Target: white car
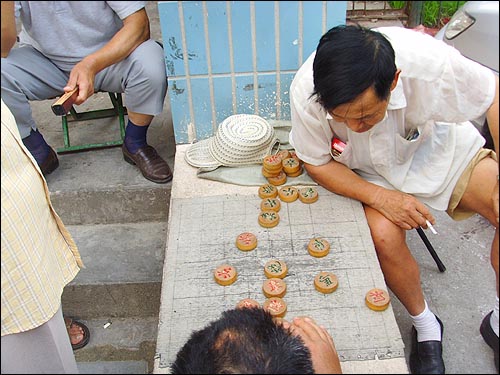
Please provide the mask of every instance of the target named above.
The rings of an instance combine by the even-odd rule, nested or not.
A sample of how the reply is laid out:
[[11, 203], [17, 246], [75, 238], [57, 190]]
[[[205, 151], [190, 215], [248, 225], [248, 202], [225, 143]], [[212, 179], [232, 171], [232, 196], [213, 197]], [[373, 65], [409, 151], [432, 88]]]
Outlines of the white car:
[[436, 34], [435, 38], [442, 40], [446, 43], [453, 46], [457, 49], [465, 56], [491, 69], [498, 75], [499, 69], [499, 1], [469, 1], [459, 8], [447, 24]]
[[[435, 36], [436, 39], [442, 40], [446, 43], [453, 46], [465, 56], [489, 68], [498, 75], [499, 69], [499, 1], [469, 1], [459, 8], [450, 20]], [[487, 124], [484, 118], [474, 122], [486, 140], [486, 147], [493, 148], [493, 145]]]

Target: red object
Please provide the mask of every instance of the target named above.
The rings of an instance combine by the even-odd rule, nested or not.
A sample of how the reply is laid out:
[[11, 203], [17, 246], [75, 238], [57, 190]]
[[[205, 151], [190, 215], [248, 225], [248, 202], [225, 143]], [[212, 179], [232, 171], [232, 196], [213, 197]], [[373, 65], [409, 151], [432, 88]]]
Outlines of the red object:
[[346, 146], [346, 144], [337, 138], [333, 138], [332, 141], [331, 146], [332, 150], [336, 150], [337, 152], [342, 153], [344, 150]]

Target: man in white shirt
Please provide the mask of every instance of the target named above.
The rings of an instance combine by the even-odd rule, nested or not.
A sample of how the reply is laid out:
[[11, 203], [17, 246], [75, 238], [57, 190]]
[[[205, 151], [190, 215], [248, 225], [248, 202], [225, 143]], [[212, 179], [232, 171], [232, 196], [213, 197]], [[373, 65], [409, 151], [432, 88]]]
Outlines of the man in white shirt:
[[460, 55], [458, 51], [427, 35], [399, 27], [392, 27], [369, 30], [358, 26], [338, 26], [328, 31], [321, 39], [317, 49], [297, 72], [290, 89], [292, 124], [290, 140], [310, 176], [321, 185], [334, 192], [362, 202], [386, 282], [413, 318], [413, 339], [410, 366], [413, 373], [444, 373], [445, 367], [442, 358], [443, 323], [428, 309], [421, 286], [418, 266], [406, 243], [406, 230], [420, 227], [427, 228], [426, 220], [434, 225], [435, 220], [427, 206], [445, 211], [457, 221], [478, 213], [490, 221], [496, 228], [491, 250], [491, 263], [496, 274], [497, 292], [496, 306], [483, 320], [480, 333], [495, 352], [495, 362], [498, 371], [498, 218], [499, 214], [498, 165], [495, 152], [483, 148], [485, 141], [470, 121], [485, 115], [498, 153], [498, 78], [488, 69]]

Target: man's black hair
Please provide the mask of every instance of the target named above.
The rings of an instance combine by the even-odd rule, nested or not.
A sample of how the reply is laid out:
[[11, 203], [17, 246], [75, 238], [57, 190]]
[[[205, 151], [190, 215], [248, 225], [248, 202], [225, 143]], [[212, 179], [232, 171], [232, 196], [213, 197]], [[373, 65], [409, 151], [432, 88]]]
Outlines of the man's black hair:
[[178, 353], [176, 358], [171, 367], [171, 374], [244, 374], [314, 374], [310, 352], [301, 339], [293, 335], [280, 324], [276, 323], [270, 314], [260, 307], [234, 309], [223, 312], [221, 318], [212, 322], [204, 328], [191, 334], [189, 339]]
[[316, 100], [328, 111], [333, 109], [342, 104], [350, 103], [369, 87], [373, 86], [376, 94], [381, 101], [389, 97], [391, 84], [394, 79], [396, 71], [395, 54], [390, 42], [380, 33], [357, 25], [341, 25], [331, 29], [320, 38], [313, 64], [314, 92], [311, 96], [316, 96]]

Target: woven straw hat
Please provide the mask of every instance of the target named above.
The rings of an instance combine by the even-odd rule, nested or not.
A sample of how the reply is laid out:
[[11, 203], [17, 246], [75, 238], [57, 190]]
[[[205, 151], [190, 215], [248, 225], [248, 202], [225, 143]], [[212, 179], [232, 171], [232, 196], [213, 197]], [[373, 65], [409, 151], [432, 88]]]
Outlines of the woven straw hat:
[[191, 165], [195, 167], [209, 169], [215, 169], [220, 166], [224, 166], [233, 167], [245, 165], [262, 163], [264, 157], [271, 153], [274, 145], [279, 142], [275, 134], [274, 128], [264, 119], [258, 115], [238, 114], [226, 118], [219, 126], [214, 136], [210, 138], [195, 143], [185, 152], [185, 160]]

